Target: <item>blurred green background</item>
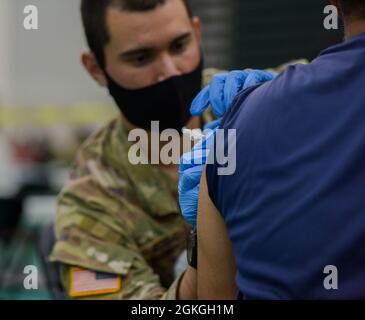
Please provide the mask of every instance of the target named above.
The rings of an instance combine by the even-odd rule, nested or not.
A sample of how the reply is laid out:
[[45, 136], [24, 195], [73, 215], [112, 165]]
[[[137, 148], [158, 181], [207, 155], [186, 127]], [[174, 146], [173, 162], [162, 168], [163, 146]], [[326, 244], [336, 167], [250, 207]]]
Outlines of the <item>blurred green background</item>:
[[193, 0], [192, 4], [203, 19], [205, 34], [205, 50], [208, 56], [207, 62], [211, 66], [218, 66], [228, 69], [241, 69], [246, 67], [255, 68], [264, 68], [279, 65], [286, 61], [303, 58], [312, 59], [323, 49], [342, 40], [342, 30], [334, 31], [328, 31], [323, 28], [324, 8], [331, 2], [326, 0], [311, 0], [301, 1], [279, 0], [274, 1], [268, 0]]

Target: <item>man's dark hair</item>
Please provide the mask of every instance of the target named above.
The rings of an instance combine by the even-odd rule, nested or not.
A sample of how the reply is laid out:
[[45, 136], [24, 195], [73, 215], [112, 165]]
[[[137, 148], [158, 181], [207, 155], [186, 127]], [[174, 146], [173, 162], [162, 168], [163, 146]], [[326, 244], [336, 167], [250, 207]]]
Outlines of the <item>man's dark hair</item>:
[[340, 0], [340, 4], [344, 15], [346, 17], [353, 17], [364, 18], [365, 20], [365, 0]]
[[[81, 15], [87, 41], [90, 49], [95, 55], [101, 67], [105, 67], [104, 47], [109, 42], [110, 38], [106, 22], [106, 12], [108, 8], [113, 6], [122, 10], [133, 12], [141, 12], [153, 10], [159, 6], [165, 4], [167, 0], [81, 0]], [[186, 6], [189, 16], [192, 17], [192, 12], [188, 0], [182, 0]]]

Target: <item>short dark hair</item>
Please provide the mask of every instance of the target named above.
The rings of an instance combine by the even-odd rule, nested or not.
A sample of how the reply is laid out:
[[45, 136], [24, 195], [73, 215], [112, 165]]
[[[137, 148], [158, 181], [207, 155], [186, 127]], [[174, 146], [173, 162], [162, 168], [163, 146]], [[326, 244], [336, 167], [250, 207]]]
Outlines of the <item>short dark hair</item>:
[[340, 4], [344, 15], [345, 17], [349, 17], [353, 16], [354, 17], [365, 18], [365, 0], [340, 0]]
[[[105, 67], [105, 62], [104, 47], [109, 42], [110, 38], [106, 22], [106, 11], [111, 5], [122, 10], [133, 12], [141, 12], [153, 10], [159, 6], [165, 4], [167, 0], [81, 0], [81, 12], [82, 20], [87, 41], [90, 49], [95, 55], [101, 67]], [[186, 6], [189, 16], [192, 17], [192, 12], [188, 0], [182, 0]]]

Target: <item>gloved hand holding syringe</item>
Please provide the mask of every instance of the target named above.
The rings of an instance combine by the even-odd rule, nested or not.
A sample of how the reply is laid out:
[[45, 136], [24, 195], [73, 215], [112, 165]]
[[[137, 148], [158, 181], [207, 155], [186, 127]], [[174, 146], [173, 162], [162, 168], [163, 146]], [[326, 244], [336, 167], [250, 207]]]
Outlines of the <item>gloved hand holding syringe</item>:
[[[219, 119], [208, 124], [204, 128], [204, 132], [200, 129], [196, 129], [190, 130], [183, 127], [183, 134], [190, 135], [190, 140], [196, 143], [190, 152], [184, 154], [181, 158], [179, 172], [180, 176], [178, 189], [179, 193], [180, 208], [184, 217], [194, 229], [196, 226], [199, 189], [202, 172], [207, 161], [207, 157], [209, 152], [209, 148], [213, 145], [215, 133], [222, 121]], [[216, 75], [212, 80], [210, 85], [202, 90], [200, 94], [194, 99], [190, 110], [193, 116], [201, 116], [210, 105], [213, 112], [218, 117], [222, 117], [229, 108], [239, 91], [271, 80], [275, 78], [277, 74], [273, 72], [268, 72], [256, 70], [246, 70], [244, 71], [234, 71], [230, 73]]]

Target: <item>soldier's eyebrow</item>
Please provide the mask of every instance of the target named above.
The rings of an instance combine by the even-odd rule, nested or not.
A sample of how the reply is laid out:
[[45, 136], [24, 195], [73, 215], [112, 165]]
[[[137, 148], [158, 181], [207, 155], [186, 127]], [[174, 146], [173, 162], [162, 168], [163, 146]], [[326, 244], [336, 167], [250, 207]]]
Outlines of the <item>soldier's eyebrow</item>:
[[[127, 60], [136, 56], [144, 54], [148, 54], [152, 53], [158, 49], [151, 47], [142, 47], [140, 48], [136, 48], [123, 52], [119, 54], [119, 59], [122, 60]], [[192, 32], [190, 31], [189, 31], [177, 37], [171, 41], [171, 45], [177, 42], [182, 41], [192, 36]]]
[[172, 44], [177, 43], [181, 41], [185, 40], [191, 37], [192, 36], [192, 32], [189, 32], [185, 33], [182, 35], [174, 39], [171, 43]]

